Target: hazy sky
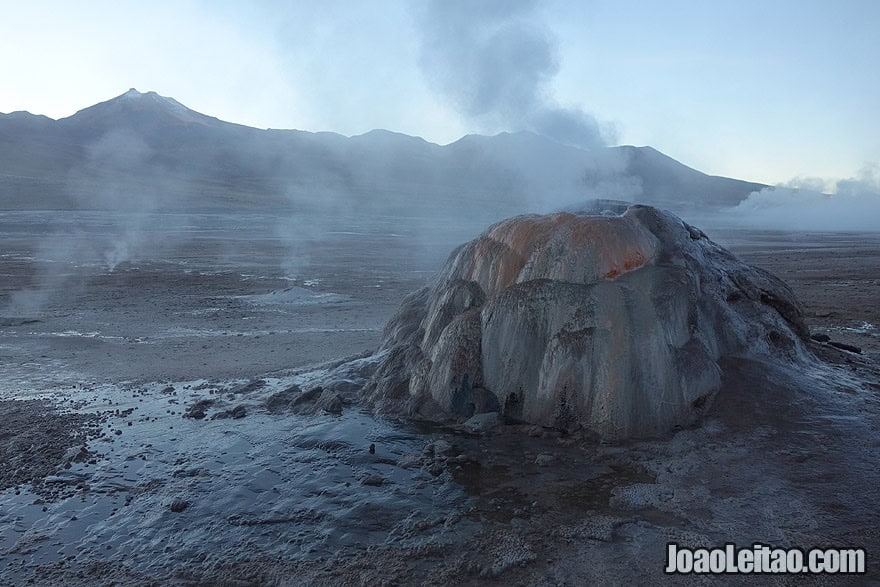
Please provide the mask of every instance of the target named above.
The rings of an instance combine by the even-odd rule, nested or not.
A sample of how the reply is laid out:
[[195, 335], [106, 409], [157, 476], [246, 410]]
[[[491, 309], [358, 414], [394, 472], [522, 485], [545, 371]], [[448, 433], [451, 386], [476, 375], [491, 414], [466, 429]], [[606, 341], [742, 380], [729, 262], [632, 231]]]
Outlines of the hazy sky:
[[[0, 112], [24, 110], [59, 118], [133, 88], [171, 96], [193, 109], [227, 120], [259, 127], [329, 130], [351, 135], [382, 127], [446, 144], [470, 132], [493, 133], [522, 125], [543, 129], [575, 118], [587, 134], [597, 132], [615, 144], [651, 145], [693, 167], [710, 173], [775, 183], [798, 177], [845, 178], [880, 159], [880, 2], [869, 0], [737, 0], [641, 2], [630, 0], [479, 0], [438, 2], [375, 0], [309, 2], [208, 0], [0, 1]], [[507, 73], [496, 77], [495, 64]]]

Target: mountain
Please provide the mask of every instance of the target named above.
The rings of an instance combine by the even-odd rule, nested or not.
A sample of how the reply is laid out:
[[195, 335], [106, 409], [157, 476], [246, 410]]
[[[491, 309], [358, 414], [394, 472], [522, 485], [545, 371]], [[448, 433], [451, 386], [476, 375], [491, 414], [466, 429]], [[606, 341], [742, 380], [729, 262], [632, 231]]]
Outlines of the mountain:
[[717, 176], [707, 175], [683, 164], [651, 147], [622, 146], [613, 148], [624, 153], [628, 163], [626, 172], [636, 177], [649, 178], [651, 199], [659, 203], [664, 203], [669, 207], [678, 209], [684, 206], [694, 205], [707, 208], [722, 208], [737, 204], [754, 191], [759, 191], [768, 185]]
[[174, 99], [133, 90], [59, 120], [22, 112], [0, 115], [0, 209], [86, 209], [97, 208], [201, 210], [288, 210], [304, 213], [325, 213], [422, 215], [462, 213], [485, 221], [525, 211], [542, 211], [574, 205], [588, 198], [613, 198], [640, 201], [677, 210], [716, 210], [737, 203], [764, 185], [702, 174], [649, 147], [622, 146], [589, 151], [561, 144], [533, 133], [504, 133], [494, 136], [469, 135], [444, 147], [415, 137], [378, 129], [352, 138], [333, 133], [259, 129], [231, 123], [191, 110]]
[[172, 98], [160, 96], [155, 92], [140, 93], [133, 88], [127, 92], [115, 98], [81, 110], [69, 117], [58, 121], [66, 127], [83, 130], [93, 135], [98, 135], [123, 125], [127, 128], [149, 133], [159, 129], [196, 126], [214, 127], [235, 126], [187, 108]]

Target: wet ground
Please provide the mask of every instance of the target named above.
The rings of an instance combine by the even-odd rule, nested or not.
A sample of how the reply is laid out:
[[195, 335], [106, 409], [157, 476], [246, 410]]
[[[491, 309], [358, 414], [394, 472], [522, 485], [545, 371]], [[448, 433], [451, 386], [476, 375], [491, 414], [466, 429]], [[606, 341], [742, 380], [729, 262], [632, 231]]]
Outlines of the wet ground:
[[125, 222], [95, 214], [53, 217], [9, 212], [0, 217], [0, 415], [4, 422], [0, 500], [0, 584], [232, 584], [557, 584], [662, 582], [666, 541], [711, 546], [730, 542], [809, 547], [834, 544], [867, 548], [871, 577], [858, 577], [852, 585], [876, 577], [878, 552], [877, 440], [880, 343], [880, 235], [718, 232], [709, 236], [786, 280], [805, 303], [812, 330], [863, 350], [857, 354], [816, 342], [812, 350], [828, 362], [798, 373], [778, 373], [773, 366], [734, 362], [725, 365], [726, 387], [705, 425], [664, 438], [621, 446], [596, 445], [529, 427], [503, 427], [488, 437], [376, 418], [352, 404], [311, 414], [272, 410], [272, 394], [311, 389], [322, 377], [321, 364], [373, 348], [403, 296], [427, 281], [451, 248], [477, 231], [454, 225], [433, 235], [407, 233], [405, 219], [381, 218], [368, 225], [330, 227], [298, 238], [279, 233], [276, 219], [259, 216], [236, 218], [212, 214], [140, 218]]

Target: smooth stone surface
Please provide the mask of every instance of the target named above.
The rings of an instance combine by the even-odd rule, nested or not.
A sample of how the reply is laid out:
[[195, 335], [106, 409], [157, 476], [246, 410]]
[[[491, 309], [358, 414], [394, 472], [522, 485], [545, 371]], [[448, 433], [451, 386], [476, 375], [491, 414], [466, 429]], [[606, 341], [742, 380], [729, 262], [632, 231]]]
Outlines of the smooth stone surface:
[[571, 213], [522, 216], [499, 222], [477, 238], [453, 251], [435, 284], [410, 295], [386, 327], [377, 366], [366, 388], [367, 397], [379, 411], [403, 412], [438, 421], [467, 419], [479, 413], [497, 411], [508, 421], [529, 423], [568, 431], [586, 430], [608, 440], [652, 436], [696, 422], [710, 406], [721, 384], [721, 357], [744, 356], [791, 363], [810, 359], [802, 343], [809, 338], [801, 307], [788, 287], [773, 275], [748, 265], [675, 216], [647, 206], [631, 206], [618, 216]]

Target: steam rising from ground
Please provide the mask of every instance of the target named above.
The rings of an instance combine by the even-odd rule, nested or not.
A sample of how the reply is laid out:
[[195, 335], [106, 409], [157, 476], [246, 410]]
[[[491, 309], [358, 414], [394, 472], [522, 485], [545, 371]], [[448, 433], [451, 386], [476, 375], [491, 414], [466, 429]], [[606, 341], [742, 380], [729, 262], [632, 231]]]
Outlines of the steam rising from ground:
[[[164, 170], [152, 162], [153, 150], [137, 133], [124, 129], [113, 129], [87, 144], [85, 149], [87, 156], [84, 164], [70, 171], [66, 190], [80, 209], [98, 211], [93, 214], [77, 214], [76, 219], [53, 216], [56, 220], [48, 227], [48, 233], [32, 253], [36, 270], [33, 282], [29, 287], [13, 292], [0, 313], [7, 316], [33, 316], [39, 314], [55, 299], [83, 289], [90, 278], [104, 271], [113, 272], [122, 264], [146, 253], [158, 259], [175, 244], [169, 241], [169, 217], [156, 215], [161, 209], [171, 182]], [[151, 235], [160, 227], [163, 235], [161, 240]], [[132, 179], [150, 177], [149, 183]]]
[[53, 234], [45, 235], [40, 244], [33, 252], [33, 259], [38, 268], [35, 282], [32, 286], [12, 292], [6, 304], [0, 307], [0, 317], [31, 317], [39, 314], [52, 299], [63, 291], [68, 295], [73, 291], [80, 289], [82, 284], [69, 270], [69, 262], [73, 256], [83, 256], [82, 242], [75, 233]]
[[744, 226], [772, 229], [822, 231], [877, 231], [880, 215], [880, 175], [875, 165], [864, 168], [856, 178], [836, 181], [829, 186], [828, 182], [816, 178], [796, 179], [788, 183], [754, 192], [744, 201], [730, 211], [729, 219]]
[[[109, 216], [112, 225], [107, 227], [106, 235], [91, 243], [107, 270], [114, 271], [118, 266], [134, 257], [144, 248], [156, 244], [147, 242], [152, 223], [157, 222], [151, 215], [161, 209], [169, 191], [169, 174], [153, 161], [153, 150], [139, 134], [126, 129], [112, 129], [87, 146], [88, 157], [85, 165], [72, 171], [70, 175], [70, 191], [86, 209], [108, 210], [115, 213]], [[135, 181], [131, 178], [150, 177], [149, 183]]]
[[421, 68], [435, 90], [449, 98], [462, 115], [491, 132], [502, 130], [530, 130], [566, 144], [590, 148], [606, 144], [602, 129], [594, 117], [580, 109], [560, 106], [546, 93], [549, 83], [559, 71], [558, 55], [552, 34], [541, 24], [535, 0], [489, 0], [478, 2], [463, 0], [431, 0], [417, 20], [422, 35]]

